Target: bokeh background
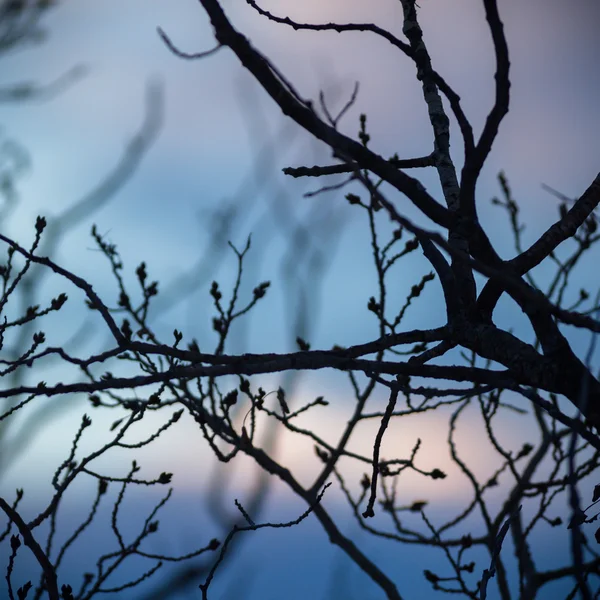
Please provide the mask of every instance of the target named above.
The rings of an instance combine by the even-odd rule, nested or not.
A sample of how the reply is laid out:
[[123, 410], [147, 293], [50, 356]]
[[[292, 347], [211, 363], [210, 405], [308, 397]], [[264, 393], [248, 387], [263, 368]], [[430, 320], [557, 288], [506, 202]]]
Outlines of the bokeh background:
[[[348, 206], [341, 192], [303, 197], [322, 183], [285, 178], [282, 167], [331, 163], [330, 153], [282, 115], [228, 49], [196, 62], [174, 57], [156, 32], [160, 26], [183, 52], [197, 52], [214, 47], [211, 27], [199, 3], [191, 0], [63, 0], [41, 22], [46, 38], [2, 56], [2, 84], [30, 81], [47, 85], [69, 72], [76, 77], [44, 94], [0, 104], [3, 142], [17, 142], [27, 153], [27, 166], [18, 180], [18, 202], [2, 222], [3, 232], [22, 242], [32, 239], [36, 214], [46, 215], [60, 233], [55, 260], [90, 281], [101, 296], [116, 302], [117, 291], [106, 260], [95, 248], [89, 233], [92, 224], [118, 247], [132, 282], [135, 267], [143, 260], [162, 287], [152, 322], [167, 340], [175, 327], [205, 348], [216, 342], [211, 326], [210, 282], [216, 278], [227, 291], [235, 274], [235, 258], [226, 241], [241, 248], [252, 233], [252, 246], [244, 270], [246, 292], [263, 279], [273, 281], [268, 296], [229, 340], [228, 352], [290, 351], [299, 332], [317, 349], [366, 342], [377, 334], [377, 321], [364, 307], [377, 286], [364, 215]], [[540, 186], [544, 183], [575, 199], [597, 175], [600, 144], [600, 120], [597, 113], [600, 5], [594, 1], [499, 0], [511, 57], [511, 106], [477, 189], [482, 223], [504, 258], [514, 252], [506, 215], [489, 201], [501, 193], [496, 176], [503, 169], [522, 210], [526, 242], [532, 243], [557, 217], [557, 200]], [[343, 132], [356, 135], [359, 113], [366, 113], [373, 146], [384, 155], [421, 156], [431, 152], [432, 135], [413, 65], [387, 42], [369, 33], [302, 32], [268, 22], [240, 0], [222, 2], [233, 23], [292, 80], [303, 97], [316, 99], [322, 90], [334, 111], [348, 100], [357, 81], [361, 83], [357, 100], [340, 125]], [[236, 548], [234, 560], [214, 581], [214, 598], [379, 598], [377, 589], [333, 547], [311, 517], [292, 530], [251, 532]], [[176, 495], [166, 508], [155, 549], [182, 553], [215, 537], [215, 510], [235, 515], [234, 501], [253, 487], [258, 473], [248, 461], [228, 467], [227, 477], [215, 478], [210, 454], [193, 424], [185, 422], [142, 455], [146, 473], [173, 472]], [[492, 45], [481, 2], [421, 0], [419, 14], [433, 64], [460, 95], [477, 136], [493, 103], [495, 66]], [[82, 412], [90, 410], [84, 398], [48, 399], [44, 420], [2, 470], [1, 493], [23, 486], [31, 513], [49, 491], [49, 477], [64, 458]], [[418, 437], [423, 438], [422, 467], [444, 469], [450, 476], [442, 482], [407, 475], [406, 504], [425, 496], [440, 500], [431, 510], [441, 518], [458, 510], [468, 493], [465, 482], [450, 463], [446, 441], [447, 417], [434, 415], [401, 423], [387, 433], [385, 452], [405, 456]], [[441, 559], [437, 554], [371, 539], [354, 521], [333, 485], [324, 500], [350, 535], [398, 581], [400, 592], [414, 598], [430, 590], [421, 572]], [[263, 7], [303, 22], [375, 22], [401, 37], [402, 13], [399, 1], [293, 1], [262, 2]], [[265, 390], [286, 383], [297, 406], [323, 394], [331, 406], [306, 418], [305, 425], [335, 439], [348, 417], [350, 394], [346, 379], [325, 371], [298, 379], [291, 375], [261, 378]], [[66, 320], [51, 322], [46, 333], [55, 340], [69, 339], [71, 322], [83, 322], [79, 343], [83, 353], [107, 343], [107, 336], [74, 301]], [[311, 444], [286, 435], [277, 440], [278, 457], [305, 482], [310, 481], [317, 466]], [[484, 474], [494, 465], [483, 430], [474, 415], [464, 420], [464, 448], [475, 470]], [[442, 325], [445, 311], [435, 283], [409, 312], [406, 329]], [[260, 514], [263, 521], [293, 520], [306, 508], [276, 484]], [[428, 269], [422, 257], [405, 262], [392, 289], [400, 300]], [[132, 138], [146, 119], [156, 130], [141, 157], [118, 179], [132, 149]], [[93, 545], [82, 545], [68, 566], [80, 574], [108, 536], [99, 526]], [[91, 491], [83, 486], [68, 497], [64, 523], [85, 515]], [[127, 504], [132, 524], [151, 505], [157, 491], [140, 490]], [[116, 415], [93, 414], [94, 431], [84, 442], [90, 449], [102, 441]], [[596, 259], [591, 255], [573, 283], [573, 301], [582, 287], [597, 282]], [[528, 336], [518, 309], [502, 301], [497, 320]], [[506, 440], [526, 440], [528, 424], [516, 416], [506, 421]], [[376, 430], [376, 423], [361, 428], [353, 446], [368, 453]], [[568, 549], [548, 548], [540, 538], [540, 561], [558, 562]], [[429, 191], [442, 198], [434, 172], [417, 171]], [[396, 204], [421, 225], [432, 226], [399, 196]], [[579, 332], [568, 333], [582, 356], [590, 339]], [[62, 281], [46, 277], [43, 292], [68, 291]], [[453, 122], [453, 155], [460, 168], [463, 150]], [[131, 455], [106, 458], [106, 469], [129, 464]], [[349, 464], [346, 476], [358, 482], [363, 468]], [[70, 376], [54, 369], [43, 377], [57, 381]], [[15, 439], [28, 422], [24, 417], [10, 433]], [[149, 586], [121, 597], [144, 598]], [[199, 597], [194, 585], [178, 597]], [[159, 412], [147, 426], [157, 425], [164, 418]], [[76, 224], [59, 230], [62, 221]], [[26, 578], [27, 564], [18, 573]]]

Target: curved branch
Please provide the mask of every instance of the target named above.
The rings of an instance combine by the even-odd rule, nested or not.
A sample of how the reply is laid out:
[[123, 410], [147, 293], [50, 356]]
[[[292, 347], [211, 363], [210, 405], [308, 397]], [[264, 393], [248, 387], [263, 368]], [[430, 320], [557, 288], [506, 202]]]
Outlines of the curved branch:
[[210, 18], [218, 43], [229, 47], [265, 90], [278, 105], [283, 113], [291, 118], [299, 125], [332, 148], [345, 161], [358, 163], [361, 167], [371, 171], [407, 196], [424, 214], [437, 224], [448, 229], [453, 221], [450, 212], [433, 198], [419, 181], [411, 177], [380, 156], [354, 140], [342, 134], [319, 118], [309, 103], [300, 101], [298, 97], [283, 80], [266, 58], [250, 44], [247, 38], [240, 34], [230, 23], [217, 0], [200, 0]]
[[25, 544], [31, 550], [44, 573], [46, 587], [50, 600], [59, 600], [59, 595], [57, 579], [55, 569], [46, 555], [33, 536], [30, 529], [20, 516], [18, 512], [11, 507], [1, 496], [0, 499], [0, 507], [5, 513], [15, 524], [22, 536]]
[[[344, 24], [334, 23], [326, 23], [318, 24], [297, 22], [287, 17], [279, 17], [268, 11], [258, 6], [254, 0], [246, 0], [247, 4], [263, 16], [274, 22], [287, 25], [296, 30], [333, 31], [340, 33], [347, 32], [366, 31], [374, 33], [384, 39], [403, 52], [407, 56], [415, 61], [415, 55], [411, 46], [398, 38], [388, 31], [372, 23], [348, 23]], [[447, 98], [459, 125], [465, 146], [465, 151], [473, 149], [474, 143], [472, 127], [465, 115], [460, 104], [460, 97], [444, 79], [441, 75], [432, 69], [431, 76], [433, 80]]]
[[[574, 235], [578, 229], [600, 203], [600, 172], [595, 179], [568, 212], [566, 216], [549, 227], [532, 246], [519, 255], [504, 263], [519, 275], [524, 275], [544, 260], [563, 242]], [[490, 317], [503, 291], [497, 281], [489, 280], [483, 289], [478, 299], [478, 308], [486, 318]]]
[[508, 48], [502, 22], [499, 16], [496, 0], [484, 0], [485, 11], [493, 42], [496, 59], [495, 88], [495, 103], [487, 118], [480, 138], [474, 150], [467, 155], [461, 176], [461, 208], [469, 218], [476, 220], [475, 189], [478, 178], [484, 163], [490, 152], [494, 141], [498, 133], [499, 125], [509, 109], [509, 99], [510, 82], [509, 75], [510, 65]]

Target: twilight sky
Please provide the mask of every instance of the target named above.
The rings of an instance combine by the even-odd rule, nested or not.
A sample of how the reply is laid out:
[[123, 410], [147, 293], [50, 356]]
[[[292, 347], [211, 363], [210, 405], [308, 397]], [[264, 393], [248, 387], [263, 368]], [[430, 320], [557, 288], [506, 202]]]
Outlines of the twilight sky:
[[[210, 253], [210, 214], [237, 201], [243, 208], [230, 240], [240, 248], [253, 233], [246, 291], [265, 278], [273, 282], [269, 295], [246, 326], [234, 336], [230, 351], [280, 351], [292, 349], [290, 333], [284, 326], [299, 288], [286, 292], [281, 282], [294, 257], [289, 255], [290, 225], [305, 222], [310, 248], [321, 248], [326, 273], [322, 284], [312, 291], [309, 275], [299, 276], [319, 310], [308, 327], [313, 348], [367, 341], [376, 335], [376, 323], [364, 309], [376, 286], [365, 220], [345, 203], [342, 193], [303, 198], [301, 194], [319, 187], [319, 183], [285, 179], [281, 167], [330, 163], [327, 149], [284, 118], [226, 48], [205, 60], [184, 62], [169, 52], [155, 31], [159, 25], [182, 51], [195, 52], [214, 47], [211, 28], [200, 4], [191, 0], [65, 0], [45, 19], [48, 41], [3, 58], [5, 84], [27, 80], [49, 83], [77, 64], [87, 67], [85, 77], [51, 100], [0, 105], [1, 136], [19, 141], [31, 154], [31, 167], [19, 185], [21, 204], [6, 227], [16, 239], [29, 239], [36, 214], [57, 215], [88, 193], [117, 165], [124, 150], [143, 119], [145, 89], [149, 82], [162, 82], [165, 116], [157, 139], [128, 184], [66, 236], [55, 258], [92, 282], [101, 295], [117, 294], [106, 261], [94, 249], [89, 233], [92, 222], [118, 246], [130, 274], [142, 259], [167, 292], [170, 280], [191, 290], [183, 303], [168, 294], [156, 323], [167, 337], [174, 327], [211, 345], [209, 287], [213, 277], [227, 285], [233, 278], [234, 256], [223, 241], [209, 257], [215, 273], [196, 273], [198, 281], [189, 281], [189, 273], [203, 253]], [[500, 0], [499, 7], [511, 51], [511, 106], [479, 183], [478, 199], [482, 222], [503, 256], [511, 256], [512, 247], [505, 215], [488, 201], [500, 191], [495, 179], [499, 169], [505, 170], [528, 227], [524, 242], [531, 243], [557, 217], [556, 201], [540, 187], [542, 182], [576, 198], [599, 172], [600, 126], [597, 109], [600, 86], [599, 4], [590, 0]], [[386, 42], [370, 34], [300, 32], [264, 21], [240, 0], [222, 2], [235, 25], [289, 77], [303, 96], [315, 99], [323, 89], [333, 108], [342, 106], [359, 80], [359, 98], [340, 126], [348, 135], [357, 133], [359, 113], [366, 112], [373, 146], [384, 155], [417, 156], [431, 152], [432, 137], [413, 64]], [[420, 0], [421, 23], [434, 66], [458, 92], [477, 136], [493, 103], [494, 58], [481, 2]], [[401, 6], [396, 0], [264, 1], [262, 7], [301, 21], [375, 22], [402, 37]], [[16, 469], [7, 473], [8, 486], [21, 485], [24, 472], [30, 486], [44, 485], [35, 478], [62, 459], [64, 448], [55, 431], [76, 427], [77, 409], [60, 417], [55, 428], [41, 432]], [[190, 449], [208, 458], [192, 430], [147, 455], [155, 469], [181, 470], [183, 490], [193, 496], [207, 479]], [[445, 418], [430, 418], [396, 433], [387, 443], [387, 452], [401, 455], [413, 446], [417, 430], [424, 441], [426, 466], [450, 470], [445, 439]], [[309, 377], [296, 390], [301, 402], [322, 394], [332, 401], [328, 414], [307, 419], [306, 425], [328, 433], [343, 425], [347, 389], [334, 374], [322, 373]], [[433, 287], [412, 310], [407, 328], [440, 326], [444, 314], [437, 287]], [[283, 461], [309, 478], [314, 470], [312, 447], [284, 437], [280, 445]], [[394, 290], [400, 299], [427, 269], [427, 263], [418, 258], [408, 261]], [[463, 482], [448, 478], [441, 493], [450, 504], [460, 500]], [[430, 492], [431, 481], [413, 478], [407, 502]], [[434, 172], [418, 171], [428, 190], [442, 198]], [[376, 424], [362, 429], [355, 448], [370, 448]], [[401, 198], [395, 200], [419, 225], [432, 226]], [[465, 425], [465, 444], [476, 445], [484, 432]], [[519, 323], [518, 311], [506, 303], [500, 305], [500, 317]], [[453, 122], [453, 155], [460, 166], [462, 147]], [[483, 453], [474, 458], [475, 468], [488, 469], [490, 457]], [[591, 259], [579, 282], [597, 275]], [[242, 469], [234, 487], [249, 486]], [[524, 427], [516, 421], [509, 428], [517, 437]], [[281, 380], [266, 378], [273, 390]], [[580, 336], [579, 350], [588, 340]]]

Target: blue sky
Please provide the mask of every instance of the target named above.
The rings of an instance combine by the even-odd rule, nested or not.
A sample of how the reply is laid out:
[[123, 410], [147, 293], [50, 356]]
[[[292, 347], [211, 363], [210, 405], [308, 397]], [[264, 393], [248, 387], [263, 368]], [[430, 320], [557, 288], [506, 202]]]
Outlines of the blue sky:
[[[164, 90], [164, 119], [160, 134], [130, 181], [104, 206], [64, 238], [56, 259], [87, 279], [106, 297], [117, 294], [104, 258], [93, 250], [89, 232], [92, 222], [118, 246], [130, 274], [142, 259], [164, 288], [186, 274], [207, 249], [209, 213], [235, 200], [245, 205], [231, 241], [239, 247], [253, 233], [246, 292], [265, 278], [273, 281], [269, 296], [232, 340], [230, 351], [289, 351], [293, 339], [285, 325], [292, 301], [281, 282], [289, 241], [280, 226], [286, 215], [311, 224], [311, 244], [331, 253], [322, 287], [316, 291], [319, 311], [311, 323], [310, 340], [315, 348], [364, 342], [376, 335], [376, 323], [364, 308], [376, 287], [365, 220], [337, 194], [306, 199], [301, 196], [319, 184], [285, 179], [281, 167], [329, 163], [329, 153], [281, 115], [227, 49], [203, 61], [185, 62], [170, 54], [155, 31], [159, 25], [183, 51], [194, 52], [213, 47], [212, 31], [199, 3], [189, 0], [63, 1], [45, 20], [48, 41], [4, 58], [4, 83], [26, 80], [50, 82], [75, 65], [85, 65], [88, 73], [77, 83], [52, 100], [0, 106], [3, 137], [18, 140], [31, 154], [31, 168], [19, 185], [21, 204], [6, 228], [16, 239], [30, 239], [36, 214], [57, 215], [91, 190], [115, 166], [142, 119], [147, 82], [161, 82]], [[557, 217], [556, 201], [539, 186], [543, 182], [576, 198], [597, 175], [600, 144], [600, 120], [597, 115], [600, 5], [591, 1], [503, 0], [499, 2], [511, 53], [511, 107], [478, 186], [478, 200], [482, 221], [504, 257], [512, 254], [505, 216], [488, 201], [500, 191], [495, 179], [500, 168], [506, 172], [527, 224], [525, 242], [531, 242]], [[432, 142], [426, 112], [413, 66], [387, 43], [367, 34], [316, 34], [268, 24], [242, 2], [223, 2], [234, 23], [292, 79], [304, 96], [316, 98], [322, 88], [335, 106], [344, 104], [357, 80], [361, 85], [358, 102], [341, 125], [345, 133], [356, 134], [360, 112], [366, 112], [373, 146], [385, 155], [415, 156], [429, 153]], [[477, 134], [493, 101], [494, 65], [491, 42], [480, 2], [461, 0], [448, 3], [421, 0], [421, 21], [434, 65], [458, 91]], [[183, 303], [167, 295], [168, 306], [157, 318], [157, 327], [168, 336], [174, 327], [211, 345], [209, 287], [212, 277], [226, 284], [233, 278], [234, 256], [224, 244], [209, 255], [216, 268]], [[246, 546], [250, 562], [257, 548], [275, 548], [274, 565], [287, 547], [292, 553], [288, 563], [264, 574], [265, 583], [277, 572], [286, 581], [313, 582], [316, 589], [326, 589], [329, 574], [307, 568], [309, 556], [323, 567], [319, 552], [332, 553], [326, 539], [313, 523], [304, 523], [286, 547], [288, 532], [279, 532], [267, 543], [262, 533]], [[316, 22], [372, 20], [401, 34], [401, 8], [396, 1], [318, 0], [295, 3], [288, 0], [262, 4], [280, 14]], [[70, 438], [56, 433], [75, 429], [78, 406], [41, 433], [1, 486], [28, 486], [41, 496], [45, 488], [40, 476], [62, 459]], [[191, 428], [147, 456], [152, 468], [179, 472], [182, 507], [201, 497], [206, 476], [194, 457], [210, 458]], [[331, 434], [347, 419], [348, 388], [339, 376], [324, 372], [305, 378], [295, 390], [298, 403], [322, 394], [333, 402], [328, 411], [307, 420], [307, 425]], [[445, 419], [399, 425], [387, 442], [389, 454], [407, 452], [417, 434], [425, 440], [427, 466], [451, 469], [444, 438]], [[410, 312], [406, 328], [440, 326], [444, 315], [437, 283]], [[433, 492], [430, 480], [411, 478], [406, 503], [425, 494], [439, 494], [449, 503], [459, 503], [465, 482], [451, 477]], [[311, 446], [284, 437], [280, 448], [282, 460], [309, 479], [315, 468]], [[405, 264], [394, 289], [400, 299], [428, 268], [418, 256]], [[276, 489], [269, 510], [293, 519], [304, 508]], [[474, 415], [465, 427], [465, 447], [482, 445]], [[506, 301], [498, 311], [505, 324], [519, 324], [519, 313]], [[248, 487], [251, 469], [243, 467], [228, 501]], [[376, 427], [362, 429], [355, 445], [368, 450]], [[429, 191], [441, 197], [434, 173], [418, 172]], [[516, 420], [507, 424], [507, 435], [519, 439], [527, 425]], [[484, 452], [471, 458], [482, 472], [490, 467], [492, 458]], [[577, 280], [588, 283], [596, 272], [590, 259]], [[460, 166], [462, 151], [454, 128], [453, 155]], [[406, 205], [406, 214], [425, 226], [432, 225]], [[105, 432], [112, 417], [96, 418], [97, 430]], [[578, 351], [583, 352], [588, 339], [574, 333]], [[289, 597], [307, 597], [307, 591], [299, 586]], [[101, 345], [106, 338], [96, 334], [89, 347]], [[275, 390], [280, 380], [272, 376], [265, 385]], [[338, 494], [331, 489], [330, 503], [340, 505]], [[56, 322], [52, 331], [58, 336], [65, 323]], [[48, 280], [49, 290], [62, 284]], [[343, 224], [338, 239], [334, 224]], [[378, 547], [373, 553], [390, 556]]]

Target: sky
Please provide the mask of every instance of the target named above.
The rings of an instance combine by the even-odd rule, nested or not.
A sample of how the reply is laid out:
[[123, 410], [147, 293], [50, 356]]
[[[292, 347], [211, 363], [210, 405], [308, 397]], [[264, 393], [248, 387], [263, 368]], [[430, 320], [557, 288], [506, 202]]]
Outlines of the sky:
[[[107, 262], [94, 248], [89, 233], [92, 222], [118, 246], [130, 275], [142, 259], [165, 293], [155, 324], [167, 337], [175, 326], [207, 346], [211, 345], [209, 284], [216, 277], [226, 290], [233, 279], [235, 259], [224, 238], [210, 245], [217, 232], [211, 214], [239, 206], [230, 241], [240, 249], [252, 233], [252, 245], [245, 271], [245, 293], [263, 279], [273, 282], [267, 298], [234, 334], [229, 351], [290, 351], [294, 337], [286, 325], [305, 293], [312, 317], [304, 327], [314, 348], [365, 342], [376, 336], [376, 322], [364, 311], [367, 300], [376, 290], [366, 222], [348, 207], [341, 193], [304, 198], [319, 183], [286, 179], [282, 167], [330, 163], [328, 150], [282, 116], [227, 49], [201, 61], [183, 61], [168, 51], [156, 31], [160, 26], [185, 53], [213, 48], [211, 27], [199, 3], [191, 0], [64, 0], [42, 21], [48, 39], [3, 58], [4, 85], [25, 80], [48, 84], [78, 65], [86, 69], [79, 80], [51, 98], [0, 105], [1, 139], [18, 141], [29, 153], [30, 167], [19, 181], [20, 204], [4, 227], [17, 239], [31, 239], [35, 215], [57, 216], [91, 192], [118, 164], [143, 120], [147, 86], [161, 86], [164, 109], [159, 133], [128, 182], [64, 237], [55, 257], [61, 264], [88, 278], [101, 295], [117, 297]], [[600, 121], [597, 117], [600, 4], [590, 1], [500, 0], [499, 7], [511, 53], [511, 106], [479, 183], [477, 199], [483, 225], [503, 257], [513, 253], [505, 215], [489, 201], [500, 192], [495, 176], [505, 170], [527, 225], [525, 241], [531, 243], [557, 218], [556, 200], [540, 187], [543, 182], [574, 198], [584, 191], [598, 173]], [[384, 155], [417, 156], [430, 153], [432, 141], [421, 93], [412, 65], [389, 44], [370, 34], [304, 32], [266, 22], [241, 1], [222, 2], [235, 25], [291, 78], [304, 97], [316, 98], [322, 89], [332, 107], [342, 107], [359, 80], [359, 97], [340, 127], [345, 133], [356, 135], [359, 113], [366, 112], [373, 146]], [[461, 96], [477, 136], [494, 99], [494, 57], [481, 2], [421, 0], [419, 15], [433, 63]], [[308, 2], [270, 1], [263, 7], [308, 22], [374, 22], [401, 35], [401, 9], [397, 0]], [[6, 474], [1, 486], [26, 485], [40, 497], [47, 489], [40, 477], [60, 461], [71, 439], [56, 432], [74, 431], [81, 408], [75, 405], [40, 431], [20, 460]], [[198, 457], [210, 458], [188, 422], [182, 431], [148, 453], [151, 467], [180, 473], [181, 506], [193, 505], [209, 481], [207, 469], [198, 468]], [[259, 597], [275, 571], [286, 581], [306, 581], [313, 572], [315, 590], [326, 589], [329, 574], [308, 567], [307, 555], [331, 552], [324, 535], [309, 523], [290, 546], [289, 566], [278, 555], [254, 592]], [[327, 412], [306, 419], [306, 425], [331, 436], [347, 419], [348, 387], [336, 374], [319, 373], [292, 384], [298, 404], [323, 394], [332, 403]], [[423, 438], [423, 464], [452, 471], [445, 440], [445, 417], [400, 424], [386, 442], [389, 455], [409, 452], [417, 436]], [[407, 502], [434, 493], [456, 507], [464, 496], [464, 482], [451, 476], [433, 492], [430, 479], [407, 478]], [[284, 436], [279, 449], [282, 460], [309, 481], [316, 467], [311, 445]], [[409, 313], [409, 328], [440, 326], [444, 316], [438, 288], [432, 287]], [[313, 252], [316, 271], [302, 270], [288, 242], [297, 223], [305, 223], [306, 248]], [[418, 257], [407, 263], [391, 290], [400, 299], [427, 270], [427, 262]], [[268, 508], [291, 519], [304, 509], [277, 489]], [[465, 418], [465, 446], [482, 447], [484, 434], [474, 415]], [[286, 548], [285, 532], [278, 532], [281, 542], [263, 536], [249, 544], [245, 561], [251, 561], [253, 549]], [[243, 465], [236, 474], [228, 502], [250, 485], [255, 472]], [[519, 327], [523, 319], [508, 301], [500, 304], [498, 320]], [[368, 452], [377, 427], [366, 425], [355, 439], [356, 447]], [[574, 293], [595, 275], [593, 256], [578, 276]], [[508, 439], [521, 440], [527, 425], [518, 420], [506, 424]], [[418, 171], [429, 192], [442, 197], [434, 173]], [[475, 470], [488, 471], [492, 456], [482, 453], [471, 456]], [[111, 417], [93, 416], [99, 432], [89, 443], [96, 443], [110, 426]], [[400, 197], [397, 204], [418, 224], [432, 226]], [[453, 158], [461, 165], [462, 148], [453, 122]], [[96, 328], [85, 342], [91, 348], [107, 342]], [[576, 332], [570, 334], [579, 352], [584, 352], [588, 339]], [[69, 333], [59, 320], [48, 331], [59, 337]], [[339, 493], [331, 489], [329, 502], [342, 511]], [[265, 378], [267, 389], [276, 389], [281, 379]], [[47, 280], [47, 290], [61, 289], [61, 282]], [[350, 466], [349, 477], [360, 479], [361, 470]], [[299, 586], [294, 597], [306, 597], [307, 590]], [[416, 576], [407, 589], [420, 590]]]

